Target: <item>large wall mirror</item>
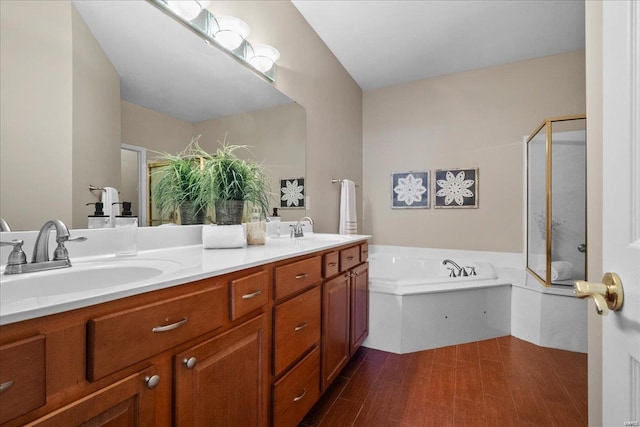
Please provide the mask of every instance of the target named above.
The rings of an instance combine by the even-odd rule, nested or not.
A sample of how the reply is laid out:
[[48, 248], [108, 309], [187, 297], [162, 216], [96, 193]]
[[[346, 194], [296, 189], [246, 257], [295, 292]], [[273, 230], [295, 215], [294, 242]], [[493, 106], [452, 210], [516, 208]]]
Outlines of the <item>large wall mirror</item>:
[[532, 134], [526, 142], [527, 150], [527, 271], [545, 286], [558, 285], [573, 286], [574, 280], [584, 280], [586, 276], [586, 257], [587, 245], [586, 222], [586, 119], [584, 115], [546, 119]]
[[[86, 228], [91, 209], [85, 203], [100, 201], [100, 190], [90, 191], [89, 186], [118, 188], [121, 200], [130, 198], [137, 214], [149, 191], [143, 185], [147, 162], [154, 161], [155, 152], [179, 153], [195, 136], [201, 135], [199, 144], [208, 151], [214, 151], [219, 141], [251, 146], [251, 156], [261, 161], [272, 178], [273, 206], [278, 207], [279, 180], [305, 176], [306, 115], [304, 108], [278, 91], [272, 84], [227, 53], [205, 43], [194, 33], [146, 0], [113, 1], [76, 0], [0, 1], [1, 33], [0, 215], [15, 230], [35, 230], [50, 218], [59, 218], [74, 228]], [[305, 213], [301, 209], [282, 212], [284, 219], [297, 219]]]

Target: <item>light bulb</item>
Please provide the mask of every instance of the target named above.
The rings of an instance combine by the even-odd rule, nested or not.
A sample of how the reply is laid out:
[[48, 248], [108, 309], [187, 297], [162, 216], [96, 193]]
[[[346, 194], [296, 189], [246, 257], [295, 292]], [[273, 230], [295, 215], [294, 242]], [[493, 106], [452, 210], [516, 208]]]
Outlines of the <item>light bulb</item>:
[[215, 19], [218, 25], [218, 28], [213, 35], [217, 42], [218, 42], [224, 47], [229, 50], [236, 50], [248, 36], [250, 32], [249, 26], [243, 21], [238, 18], [231, 16], [216, 16]]
[[186, 20], [190, 21], [196, 18], [201, 12], [204, 9], [210, 4], [209, 0], [167, 0], [167, 5], [169, 9], [179, 16]]
[[271, 69], [276, 61], [279, 59], [280, 55], [279, 51], [273, 47], [268, 45], [260, 44], [252, 45], [253, 49], [253, 55], [249, 57], [249, 63], [255, 68], [264, 73], [265, 73]]

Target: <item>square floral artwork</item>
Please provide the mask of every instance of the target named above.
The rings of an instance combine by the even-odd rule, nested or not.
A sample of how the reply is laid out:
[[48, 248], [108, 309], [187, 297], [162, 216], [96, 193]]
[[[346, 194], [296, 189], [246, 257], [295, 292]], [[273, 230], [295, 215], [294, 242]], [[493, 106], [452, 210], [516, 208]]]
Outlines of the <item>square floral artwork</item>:
[[284, 179], [280, 181], [280, 208], [305, 208], [305, 195], [304, 178], [292, 178], [290, 179]]
[[434, 192], [435, 208], [478, 208], [478, 168], [472, 168], [470, 169], [436, 169], [434, 175]]
[[429, 171], [418, 171], [414, 172], [393, 173], [391, 183], [392, 208], [420, 208], [424, 209], [430, 207], [429, 192]]

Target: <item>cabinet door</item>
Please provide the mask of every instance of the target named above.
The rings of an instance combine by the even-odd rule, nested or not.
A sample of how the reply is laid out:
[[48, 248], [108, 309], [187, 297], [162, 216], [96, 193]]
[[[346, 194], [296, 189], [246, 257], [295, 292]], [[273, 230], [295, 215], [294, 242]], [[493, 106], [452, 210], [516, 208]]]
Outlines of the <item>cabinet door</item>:
[[350, 322], [350, 276], [346, 272], [339, 276], [324, 283], [322, 296], [323, 300], [322, 327], [322, 389], [325, 390], [337, 376], [348, 361], [350, 354], [349, 328]]
[[177, 426], [243, 426], [243, 427], [267, 425], [268, 386], [268, 325], [266, 316], [262, 315], [221, 335], [176, 355], [175, 362], [175, 413]]
[[156, 392], [154, 388], [158, 385], [157, 381], [168, 380], [155, 377], [155, 368], [151, 367], [142, 372], [134, 374], [66, 406], [30, 424], [30, 426], [45, 427], [73, 426], [110, 427], [114, 426], [123, 427], [156, 426]]
[[365, 263], [352, 270], [351, 289], [351, 353], [353, 355], [368, 335], [369, 317], [369, 298], [368, 291], [369, 273], [369, 263]]

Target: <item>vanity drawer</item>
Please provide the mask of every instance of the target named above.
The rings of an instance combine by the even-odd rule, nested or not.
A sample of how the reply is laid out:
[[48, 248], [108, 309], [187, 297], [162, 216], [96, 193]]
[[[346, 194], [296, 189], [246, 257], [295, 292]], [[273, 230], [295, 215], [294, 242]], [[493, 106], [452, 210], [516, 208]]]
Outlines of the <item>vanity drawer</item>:
[[351, 268], [360, 263], [360, 246], [355, 246], [350, 248], [341, 250], [340, 253], [340, 271], [343, 272]]
[[316, 348], [277, 382], [273, 386], [273, 426], [297, 426], [318, 399], [320, 394], [320, 361], [319, 348]]
[[231, 320], [235, 320], [267, 304], [268, 300], [268, 274], [265, 270], [258, 273], [238, 279], [230, 281], [230, 316]]
[[45, 335], [39, 335], [5, 345], [0, 348], [0, 395], [0, 424], [27, 413], [45, 404], [46, 400], [45, 341]]
[[339, 270], [339, 255], [338, 251], [334, 251], [326, 254], [323, 257], [323, 278], [327, 278], [332, 276], [338, 274]]
[[213, 287], [186, 295], [92, 319], [88, 323], [88, 359], [87, 373], [89, 381], [94, 381], [207, 332], [222, 326], [227, 316], [227, 287], [222, 283]]
[[314, 257], [275, 268], [275, 299], [279, 300], [298, 291], [321, 281], [321, 256]]
[[320, 287], [316, 287], [274, 308], [274, 376], [279, 374], [320, 340], [321, 310], [321, 294]]
[[366, 242], [360, 245], [360, 260], [361, 262], [365, 262], [368, 261], [368, 255], [369, 247], [368, 242]]

